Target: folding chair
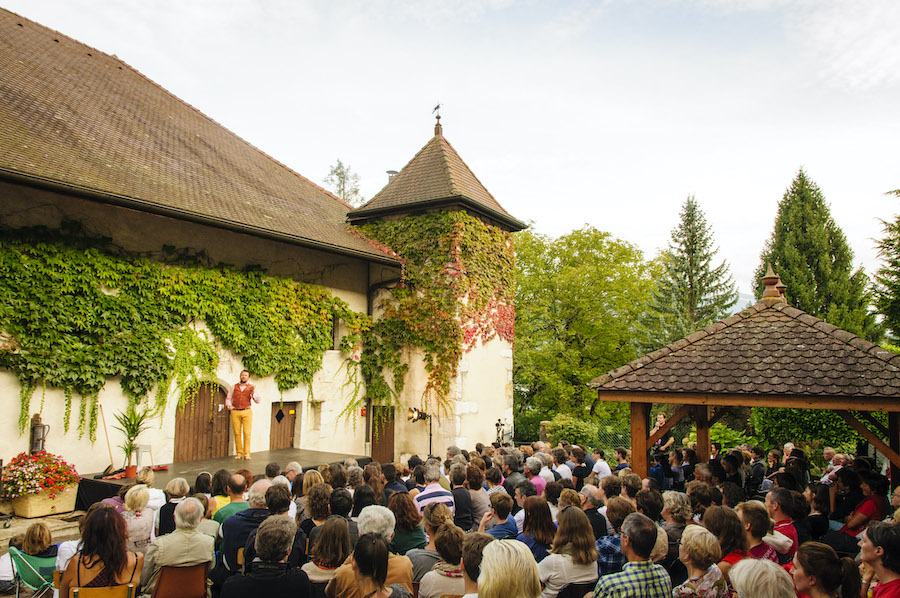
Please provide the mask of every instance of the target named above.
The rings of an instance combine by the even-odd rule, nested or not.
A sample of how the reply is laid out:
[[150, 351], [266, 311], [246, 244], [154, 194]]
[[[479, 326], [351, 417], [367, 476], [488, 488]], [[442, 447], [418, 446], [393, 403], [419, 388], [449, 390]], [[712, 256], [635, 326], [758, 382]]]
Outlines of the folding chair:
[[91, 588], [70, 588], [69, 598], [134, 598], [135, 594], [135, 584], [122, 584], [114, 586]]
[[14, 578], [17, 582], [16, 587], [16, 596], [19, 597], [20, 583], [24, 585], [34, 592], [35, 598], [40, 598], [53, 590], [53, 573], [56, 561], [55, 557], [47, 558], [40, 558], [25, 554], [10, 545], [9, 551], [14, 571]]
[[596, 580], [592, 582], [570, 583], [563, 587], [560, 591], [557, 598], [581, 598], [586, 594], [593, 591], [597, 583]]
[[163, 566], [160, 570], [151, 598], [205, 598], [207, 594], [207, 579], [210, 563], [206, 562], [191, 566]]

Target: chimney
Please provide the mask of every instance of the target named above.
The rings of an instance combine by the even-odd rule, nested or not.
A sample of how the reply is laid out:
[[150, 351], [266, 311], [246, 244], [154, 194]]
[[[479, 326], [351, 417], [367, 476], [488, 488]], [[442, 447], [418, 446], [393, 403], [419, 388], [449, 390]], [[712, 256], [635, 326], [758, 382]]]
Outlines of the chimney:
[[389, 170], [385, 172], [388, 174], [389, 179], [389, 183], [393, 181], [396, 176], [398, 175], [398, 171], [394, 170]]
[[765, 285], [762, 300], [770, 305], [780, 302], [786, 303], [784, 291], [787, 287], [784, 285], [779, 276], [774, 273], [770, 263], [769, 263], [765, 274], [761, 281]]

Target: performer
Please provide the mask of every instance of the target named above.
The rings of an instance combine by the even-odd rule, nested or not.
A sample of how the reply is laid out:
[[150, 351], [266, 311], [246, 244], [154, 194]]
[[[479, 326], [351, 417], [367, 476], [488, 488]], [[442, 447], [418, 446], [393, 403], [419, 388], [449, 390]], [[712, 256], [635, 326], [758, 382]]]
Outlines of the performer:
[[249, 383], [250, 373], [244, 369], [240, 374], [240, 382], [229, 391], [225, 401], [226, 408], [231, 412], [231, 419], [235, 442], [235, 459], [250, 459], [250, 446], [252, 419], [251, 400], [260, 404], [260, 397], [255, 391], [255, 386]]

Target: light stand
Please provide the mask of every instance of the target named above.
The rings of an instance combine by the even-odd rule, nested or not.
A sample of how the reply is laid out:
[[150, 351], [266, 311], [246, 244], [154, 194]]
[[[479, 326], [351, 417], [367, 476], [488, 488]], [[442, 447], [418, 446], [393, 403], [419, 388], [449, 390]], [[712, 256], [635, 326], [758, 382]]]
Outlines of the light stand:
[[416, 408], [412, 407], [408, 409], [408, 421], [412, 423], [419, 421], [427, 420], [429, 424], [429, 457], [432, 457], [432, 449], [433, 429], [432, 416], [425, 412]]

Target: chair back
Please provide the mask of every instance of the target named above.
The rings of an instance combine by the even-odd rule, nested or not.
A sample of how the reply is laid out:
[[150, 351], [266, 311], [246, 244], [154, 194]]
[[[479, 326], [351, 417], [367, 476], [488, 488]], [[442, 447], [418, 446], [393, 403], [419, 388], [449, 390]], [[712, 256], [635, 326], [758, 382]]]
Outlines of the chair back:
[[207, 579], [210, 563], [206, 562], [191, 566], [162, 566], [152, 594], [152, 598], [205, 598], [207, 594]]
[[310, 585], [311, 587], [310, 598], [326, 598], [325, 589], [328, 583], [329, 582], [312, 582], [311, 580]]
[[568, 584], [561, 589], [557, 597], [558, 598], [581, 598], [586, 594], [593, 591], [597, 583], [596, 581], [588, 582], [572, 583]]
[[419, 592], [420, 582], [413, 581], [412, 584], [412, 592], [413, 598], [418, 598]]
[[122, 584], [118, 585], [105, 587], [94, 587], [70, 588], [69, 598], [134, 598], [135, 584]]
[[52, 585], [55, 568], [55, 557], [45, 558], [36, 557], [23, 553], [13, 546], [9, 546], [9, 552], [16, 576], [28, 587], [32, 590], [43, 592], [45, 588]]
[[243, 566], [244, 562], [244, 547], [239, 547], [237, 550], [236, 557], [237, 565], [239, 566]]

